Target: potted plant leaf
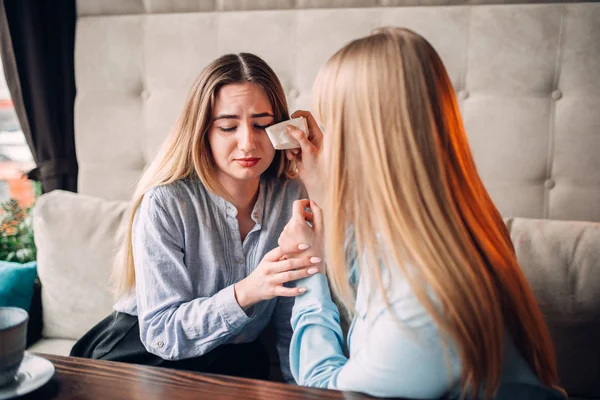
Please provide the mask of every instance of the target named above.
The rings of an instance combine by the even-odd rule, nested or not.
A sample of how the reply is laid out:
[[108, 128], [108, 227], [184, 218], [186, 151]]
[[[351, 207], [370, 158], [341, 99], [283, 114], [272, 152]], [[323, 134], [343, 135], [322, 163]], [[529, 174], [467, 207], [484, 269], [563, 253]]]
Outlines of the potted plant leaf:
[[[0, 306], [14, 306], [29, 310], [34, 289], [34, 283], [37, 277], [36, 246], [34, 240], [32, 218], [32, 212], [33, 206], [25, 208], [14, 198], [0, 203]], [[38, 183], [34, 181], [33, 186], [36, 199], [41, 189]]]
[[36, 260], [36, 248], [33, 235], [31, 212], [31, 208], [27, 209], [23, 209], [15, 199], [12, 199], [0, 204], [0, 260], [11, 262], [25, 263]]

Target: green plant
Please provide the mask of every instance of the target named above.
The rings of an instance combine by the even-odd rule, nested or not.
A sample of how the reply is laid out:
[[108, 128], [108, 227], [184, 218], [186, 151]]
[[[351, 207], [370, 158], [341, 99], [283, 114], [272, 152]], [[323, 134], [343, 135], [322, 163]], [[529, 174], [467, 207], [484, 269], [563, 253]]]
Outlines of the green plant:
[[[33, 234], [32, 217], [31, 213], [33, 206], [24, 210], [14, 198], [0, 204], [0, 260], [23, 263], [36, 260], [36, 248]], [[36, 197], [39, 193], [39, 188], [34, 186]]]

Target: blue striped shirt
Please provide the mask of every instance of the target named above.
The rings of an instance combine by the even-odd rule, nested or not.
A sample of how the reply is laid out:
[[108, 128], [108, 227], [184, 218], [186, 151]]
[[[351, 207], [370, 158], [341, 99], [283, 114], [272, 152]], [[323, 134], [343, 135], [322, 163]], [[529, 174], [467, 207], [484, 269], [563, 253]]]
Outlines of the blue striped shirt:
[[273, 317], [276, 334], [276, 343], [285, 379], [293, 382], [289, 368], [288, 354], [291, 331], [290, 320], [293, 298], [277, 298], [256, 304], [248, 316], [235, 300], [233, 285], [249, 275], [258, 265], [266, 253], [276, 247], [279, 236], [292, 214], [292, 202], [307, 195], [300, 182], [293, 180], [274, 180], [262, 178], [252, 215], [255, 225], [245, 239], [241, 240], [236, 208], [224, 199], [208, 191], [197, 179], [187, 179], [154, 188], [145, 195], [135, 215], [133, 227], [133, 249], [136, 279], [135, 294], [120, 301], [114, 307], [116, 311], [138, 316], [141, 340], [148, 351], [168, 360], [188, 358], [200, 356], [223, 344], [253, 342]]

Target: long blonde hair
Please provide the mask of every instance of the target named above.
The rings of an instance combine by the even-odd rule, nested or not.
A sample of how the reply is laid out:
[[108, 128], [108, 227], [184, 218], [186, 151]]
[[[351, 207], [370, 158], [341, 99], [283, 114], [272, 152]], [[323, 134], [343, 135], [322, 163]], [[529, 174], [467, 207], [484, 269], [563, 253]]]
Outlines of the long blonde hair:
[[[111, 280], [117, 299], [131, 293], [135, 286], [135, 274], [132, 247], [132, 229], [134, 214], [145, 193], [153, 187], [170, 184], [178, 180], [190, 177], [198, 178], [208, 190], [230, 200], [230, 196], [216, 178], [217, 168], [213, 158], [207, 134], [212, 122], [214, 105], [219, 89], [225, 85], [234, 83], [251, 82], [262, 88], [270, 100], [275, 122], [280, 122], [289, 118], [287, 103], [282, 85], [273, 70], [258, 56], [246, 53], [224, 55], [210, 63], [198, 76], [192, 86], [178, 120], [153, 161], [140, 179], [133, 196], [130, 209], [131, 213], [125, 235], [114, 264]], [[265, 173], [268, 176], [280, 178], [294, 178], [296, 174], [295, 162], [287, 160], [282, 151], [276, 151], [275, 158]]]
[[[317, 77], [314, 90], [315, 110], [328, 135], [325, 217], [328, 272], [333, 289], [348, 310], [353, 310], [353, 291], [349, 284], [344, 241], [350, 228], [354, 233], [359, 260], [367, 258], [369, 281], [378, 283], [369, 290], [382, 290], [389, 305], [381, 276], [386, 270], [392, 275], [399, 270], [407, 280], [418, 299], [433, 317], [440, 330], [455, 342], [462, 365], [461, 388], [477, 396], [483, 387], [485, 398], [492, 397], [499, 385], [502, 371], [504, 328], [508, 329], [520, 352], [542, 383], [557, 387], [558, 379], [555, 355], [547, 327], [531, 290], [520, 268], [505, 224], [480, 180], [467, 140], [453, 88], [440, 57], [424, 38], [407, 29], [383, 28], [368, 36], [351, 42], [330, 58]], [[381, 268], [373, 268], [380, 259]]]

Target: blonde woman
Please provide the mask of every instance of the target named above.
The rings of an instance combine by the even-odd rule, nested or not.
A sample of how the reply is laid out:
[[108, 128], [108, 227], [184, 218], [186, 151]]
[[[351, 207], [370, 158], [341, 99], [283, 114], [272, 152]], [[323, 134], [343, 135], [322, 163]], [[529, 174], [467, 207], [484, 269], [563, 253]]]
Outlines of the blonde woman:
[[[383, 397], [430, 398], [459, 395], [475, 398], [559, 398], [557, 371], [553, 347], [542, 315], [518, 264], [507, 229], [479, 177], [466, 138], [453, 88], [439, 56], [426, 40], [409, 30], [388, 28], [351, 42], [331, 57], [319, 74], [314, 87], [315, 110], [325, 133], [324, 137], [309, 113], [311, 141], [301, 131], [289, 130], [302, 145], [301, 152], [288, 152], [288, 158], [298, 160], [300, 174], [313, 201], [296, 202], [294, 215], [280, 238], [280, 246], [289, 257], [327, 254], [325, 270], [333, 289], [349, 313], [355, 315], [347, 339], [349, 358], [344, 355], [340, 315], [331, 299], [326, 276], [321, 273], [296, 282], [309, 291], [296, 298], [292, 318], [293, 335], [290, 354], [292, 372], [300, 385], [364, 392]], [[298, 243], [310, 248], [302, 252], [297, 251]], [[323, 213], [317, 204], [324, 201]]]
[[273, 70], [260, 58], [252, 54], [225, 55], [207, 66], [194, 83], [175, 127], [155, 159], [143, 176], [133, 197], [133, 213], [123, 249], [116, 263], [113, 276], [118, 298], [114, 313], [88, 332], [73, 348], [71, 355], [101, 359], [266, 379], [269, 365], [265, 351], [257, 339], [267, 324], [273, 319], [284, 379], [293, 381], [289, 372], [288, 352], [291, 329], [289, 321], [293, 297], [302, 292], [302, 288], [287, 288], [284, 284], [318, 271], [312, 265], [322, 260], [315, 259], [280, 260], [282, 255], [277, 247], [277, 239], [290, 216], [293, 201], [305, 196], [303, 187], [294, 178], [296, 165], [272, 147], [264, 127], [289, 118], [283, 89]]

